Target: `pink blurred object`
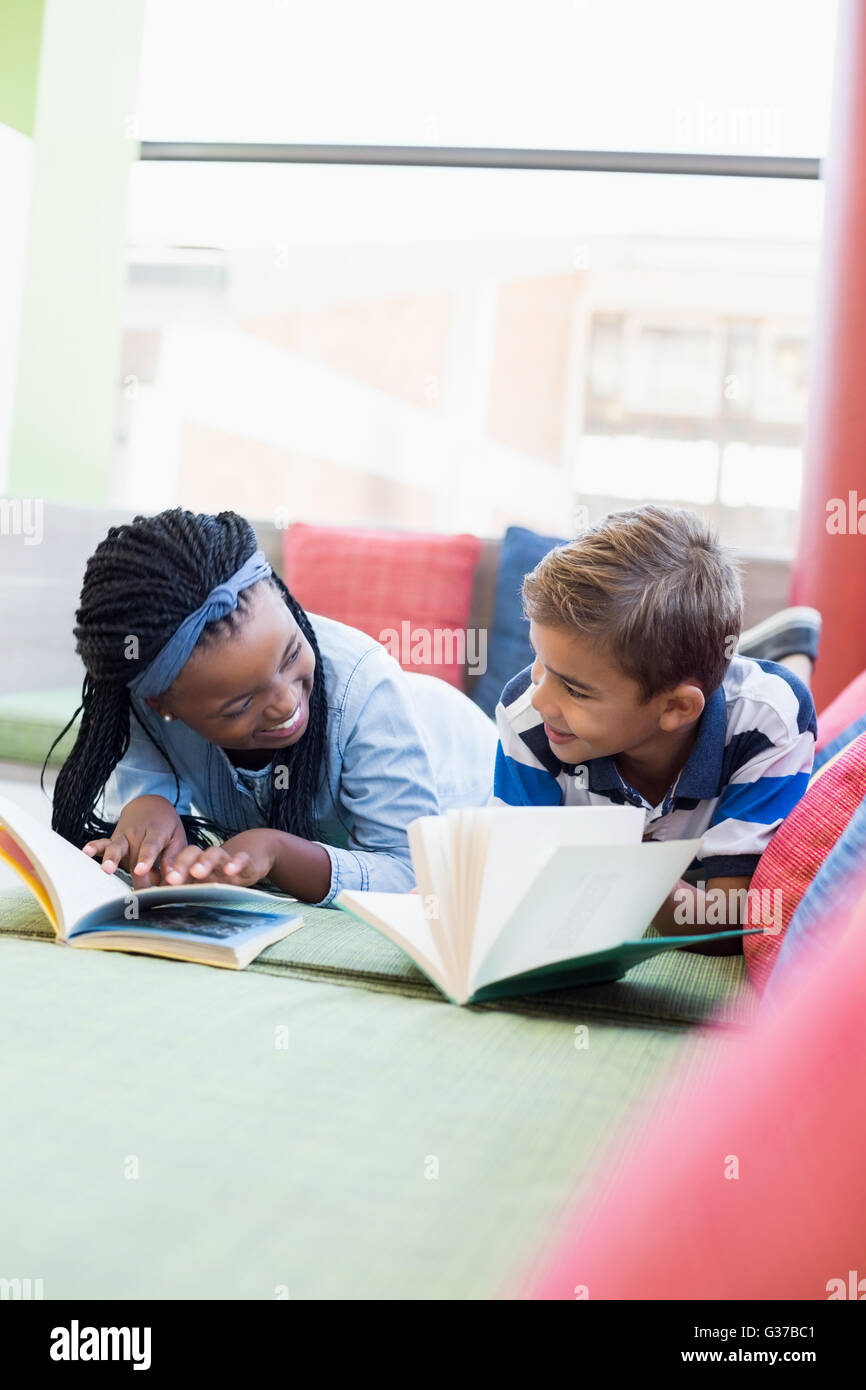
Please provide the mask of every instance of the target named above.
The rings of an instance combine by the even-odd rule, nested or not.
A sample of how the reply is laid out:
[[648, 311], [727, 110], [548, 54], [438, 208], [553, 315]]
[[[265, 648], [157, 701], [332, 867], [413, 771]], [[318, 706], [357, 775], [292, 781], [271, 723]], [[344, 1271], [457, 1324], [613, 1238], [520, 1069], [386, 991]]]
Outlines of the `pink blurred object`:
[[853, 679], [822, 712], [817, 718], [818, 732], [816, 740], [816, 753], [832, 741], [866, 712], [866, 670]]
[[866, 1295], [866, 1104], [866, 878], [858, 882], [854, 908], [827, 921], [827, 953], [807, 977], [797, 976], [772, 1011], [764, 1008], [746, 1034], [729, 1045], [722, 1061], [695, 1091], [679, 1092], [675, 1082], [645, 1112], [643, 1138], [632, 1151], [635, 1155], [602, 1189], [589, 1192], [558, 1228], [506, 1298], [619, 1300], [762, 1299], [824, 1300], [834, 1297]]

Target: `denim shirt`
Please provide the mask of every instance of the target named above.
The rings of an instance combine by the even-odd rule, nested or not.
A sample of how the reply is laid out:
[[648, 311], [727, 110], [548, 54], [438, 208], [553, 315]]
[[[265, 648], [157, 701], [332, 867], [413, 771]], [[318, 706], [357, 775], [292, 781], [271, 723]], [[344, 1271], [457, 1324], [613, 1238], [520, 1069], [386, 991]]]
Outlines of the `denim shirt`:
[[[487, 803], [492, 794], [497, 737], [495, 724], [465, 694], [434, 676], [403, 671], [382, 645], [359, 631], [329, 618], [308, 614], [319, 646], [327, 707], [327, 725], [321, 778], [315, 804], [320, 840], [331, 860], [331, 885], [318, 905], [328, 905], [341, 889], [403, 892], [415, 882], [405, 827], [414, 818]], [[103, 790], [102, 815], [114, 822], [127, 802], [146, 793], [164, 796], [183, 814], [203, 814], [231, 833], [268, 825], [252, 791], [225, 751], [178, 720], [165, 722], [141, 699], [131, 696], [136, 711], [160, 748], [154, 747], [134, 718], [130, 718], [130, 745]], [[180, 798], [170, 766], [159, 749], [167, 751], [180, 783]]]

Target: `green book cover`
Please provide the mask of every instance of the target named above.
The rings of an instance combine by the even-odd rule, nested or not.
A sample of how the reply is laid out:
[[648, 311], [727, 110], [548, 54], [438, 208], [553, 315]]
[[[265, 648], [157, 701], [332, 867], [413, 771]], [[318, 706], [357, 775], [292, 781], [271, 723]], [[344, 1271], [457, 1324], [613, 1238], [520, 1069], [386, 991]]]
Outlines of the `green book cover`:
[[643, 961], [668, 950], [752, 934], [761, 928], [734, 929], [694, 936], [649, 938], [624, 942], [617, 946], [573, 959], [546, 965], [491, 984], [475, 992], [468, 1002], [477, 1002], [539, 991], [611, 983], [623, 977], [629, 969]]
[[[676, 937], [651, 937], [623, 942], [616, 946], [569, 959], [547, 964], [491, 983], [477, 990], [464, 1003], [476, 1003], [544, 991], [611, 983], [621, 978], [634, 966], [663, 952], [684, 947], [743, 936], [761, 932], [761, 928], [738, 928], [718, 932]], [[412, 952], [404, 952], [440, 992], [454, 1004], [459, 1003]], [[337, 898], [334, 904], [343, 911], [368, 925], [377, 925]]]
[[[402, 949], [445, 996], [460, 1004], [541, 991], [613, 982], [639, 963], [665, 951], [740, 938], [747, 932], [736, 919], [709, 923], [717, 930], [694, 934], [691, 912], [703, 910], [680, 876], [700, 858], [700, 839], [643, 841], [644, 815], [640, 808], [474, 808], [416, 820], [407, 828], [419, 893], [341, 890], [334, 903], [368, 923]], [[659, 908], [673, 892], [674, 920], [693, 930], [689, 935], [645, 936]]]

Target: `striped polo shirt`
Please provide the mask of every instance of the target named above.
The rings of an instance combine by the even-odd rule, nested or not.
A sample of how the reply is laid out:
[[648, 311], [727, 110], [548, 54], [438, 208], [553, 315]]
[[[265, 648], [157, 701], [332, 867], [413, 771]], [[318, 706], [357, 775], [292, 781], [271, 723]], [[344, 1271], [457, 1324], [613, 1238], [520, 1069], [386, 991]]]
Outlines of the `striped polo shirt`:
[[804, 793], [811, 773], [817, 727], [812, 693], [788, 668], [773, 662], [734, 655], [723, 683], [706, 701], [695, 742], [681, 772], [658, 805], [652, 807], [619, 773], [613, 756], [601, 756], [579, 764], [562, 763], [545, 736], [542, 717], [530, 703], [534, 689], [529, 666], [507, 683], [495, 711], [499, 737], [491, 805], [636, 805], [646, 810], [644, 840], [701, 838], [700, 856], [690, 866], [708, 877], [751, 876], [774, 831]]

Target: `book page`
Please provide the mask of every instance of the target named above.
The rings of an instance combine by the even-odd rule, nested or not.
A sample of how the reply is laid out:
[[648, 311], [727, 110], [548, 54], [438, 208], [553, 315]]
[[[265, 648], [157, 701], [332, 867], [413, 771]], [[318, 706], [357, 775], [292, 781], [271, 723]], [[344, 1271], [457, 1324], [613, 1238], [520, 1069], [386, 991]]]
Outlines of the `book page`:
[[417, 883], [421, 891], [422, 909], [426, 927], [435, 944], [436, 958], [450, 983], [459, 978], [455, 943], [460, 934], [458, 888], [451, 852], [452, 822], [461, 812], [453, 812], [443, 816], [420, 817], [410, 822], [407, 831]]
[[[59, 935], [64, 939], [78, 920], [95, 907], [125, 896], [132, 891], [117, 874], [107, 875], [96, 862], [8, 798], [0, 795], [0, 823], [23, 850], [35, 869], [50, 901]], [[35, 891], [26, 874], [21, 877]]]
[[641, 807], [570, 807], [486, 808], [483, 814], [490, 819], [486, 861], [474, 929], [468, 978], [474, 977], [516, 904], [524, 895], [558, 847], [565, 845], [603, 845], [635, 846], [640, 845], [646, 816]]
[[701, 840], [639, 843], [631, 846], [570, 846], [557, 849], [535, 883], [515, 908], [471, 983], [473, 992], [492, 982], [560, 961], [570, 960], [640, 938], [667, 895], [698, 852]]
[[243, 888], [227, 895], [222, 885], [199, 884], [172, 888], [153, 888], [100, 907], [69, 933], [69, 945], [94, 949], [125, 949], [193, 961], [218, 960], [225, 957], [244, 963], [258, 955], [265, 946], [301, 928], [304, 920], [297, 903]]
[[458, 840], [459, 857], [458, 866], [462, 900], [461, 922], [462, 928], [459, 944], [458, 975], [461, 987], [467, 994], [473, 945], [488, 853], [491, 827], [497, 817], [489, 815], [497, 808], [474, 808], [461, 812], [461, 833]]
[[447, 994], [452, 995], [451, 986], [427, 917], [421, 895], [363, 891], [342, 890], [334, 900], [337, 906], [351, 913], [378, 930], [401, 949]]
[[0, 859], [9, 865], [23, 881], [37, 899], [57, 932], [58, 924], [54, 907], [35, 866], [25, 854], [18, 842], [14, 840], [5, 828], [0, 827]]
[[125, 894], [90, 911], [70, 929], [68, 939], [78, 944], [83, 935], [111, 932], [116, 935], [153, 937], [162, 934], [188, 936], [193, 942], [211, 936], [214, 942], [230, 943], [247, 935], [269, 932], [275, 920], [285, 921], [299, 916], [301, 906], [295, 899], [240, 885], [193, 882], [176, 886], [164, 885], [137, 890], [127, 887]]

